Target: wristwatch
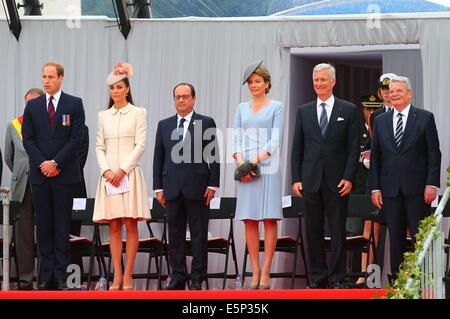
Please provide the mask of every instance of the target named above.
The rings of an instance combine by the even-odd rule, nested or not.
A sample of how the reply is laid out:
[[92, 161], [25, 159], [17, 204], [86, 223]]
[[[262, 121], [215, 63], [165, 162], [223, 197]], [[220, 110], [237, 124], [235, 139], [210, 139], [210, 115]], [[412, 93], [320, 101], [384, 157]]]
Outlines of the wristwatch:
[[52, 159], [51, 162], [54, 164], [56, 164], [54, 165], [58, 167], [58, 165], [55, 160]]

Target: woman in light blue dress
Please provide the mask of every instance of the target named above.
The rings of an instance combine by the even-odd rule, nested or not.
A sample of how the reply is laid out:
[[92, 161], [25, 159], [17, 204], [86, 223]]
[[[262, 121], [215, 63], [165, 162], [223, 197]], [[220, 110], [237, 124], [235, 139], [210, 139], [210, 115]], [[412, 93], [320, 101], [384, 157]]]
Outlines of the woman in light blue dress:
[[[248, 67], [244, 74], [243, 82], [247, 84], [252, 97], [250, 101], [239, 104], [236, 111], [234, 123], [233, 148], [233, 156], [238, 167], [245, 162], [257, 164], [261, 171], [261, 178], [251, 180], [253, 176], [247, 176], [237, 182], [237, 196], [236, 219], [243, 220], [245, 224], [246, 241], [253, 273], [250, 289], [270, 289], [270, 270], [277, 240], [277, 221], [282, 218], [281, 189], [280, 150], [282, 138], [284, 114], [283, 107], [280, 102], [270, 99], [267, 95], [271, 87], [271, 79], [270, 74], [266, 67], [262, 65], [261, 61]], [[262, 220], [264, 227], [264, 263], [260, 269], [259, 252], [259, 224]]]

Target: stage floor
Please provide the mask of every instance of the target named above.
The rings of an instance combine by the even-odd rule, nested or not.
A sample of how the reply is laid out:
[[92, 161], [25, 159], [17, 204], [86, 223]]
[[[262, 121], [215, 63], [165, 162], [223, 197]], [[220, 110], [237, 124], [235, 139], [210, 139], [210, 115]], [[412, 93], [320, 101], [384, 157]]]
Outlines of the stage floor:
[[190, 290], [176, 291], [153, 290], [147, 291], [142, 290], [124, 291], [0, 291], [0, 299], [6, 300], [9, 299], [73, 299], [77, 300], [90, 299], [137, 299], [141, 300], [150, 299], [181, 299], [198, 300], [202, 299], [233, 300], [245, 299], [250, 300], [271, 300], [316, 299], [365, 299], [382, 298], [386, 295], [387, 289], [299, 289], [297, 290], [218, 290], [188, 291]]

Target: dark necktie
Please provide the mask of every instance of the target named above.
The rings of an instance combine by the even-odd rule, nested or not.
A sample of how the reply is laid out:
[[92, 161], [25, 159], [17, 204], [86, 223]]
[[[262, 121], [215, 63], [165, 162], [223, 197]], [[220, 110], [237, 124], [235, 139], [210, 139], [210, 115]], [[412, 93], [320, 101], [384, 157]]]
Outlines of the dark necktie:
[[185, 118], [181, 118], [178, 126], [178, 135], [179, 139], [178, 137], [179, 142], [183, 141], [184, 129], [184, 123], [186, 120]]
[[48, 118], [49, 126], [52, 127], [53, 125], [53, 117], [55, 114], [56, 113], [55, 110], [53, 103], [54, 96], [50, 96], [48, 106]]
[[325, 107], [327, 105], [324, 103], [319, 104], [322, 106], [322, 110], [319, 123], [322, 135], [324, 137], [325, 135], [328, 122], [327, 115]]
[[403, 114], [399, 113], [398, 114], [398, 119], [396, 127], [395, 136], [395, 141], [397, 148], [399, 147], [402, 141], [403, 133], [403, 119], [402, 121]]

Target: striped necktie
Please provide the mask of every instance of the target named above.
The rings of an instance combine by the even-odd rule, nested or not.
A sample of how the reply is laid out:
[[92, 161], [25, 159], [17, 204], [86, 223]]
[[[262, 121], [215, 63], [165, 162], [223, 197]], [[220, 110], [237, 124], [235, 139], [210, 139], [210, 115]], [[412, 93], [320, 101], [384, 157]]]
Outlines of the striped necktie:
[[403, 133], [403, 119], [402, 121], [403, 114], [399, 113], [398, 114], [398, 119], [395, 132], [395, 141], [397, 148], [399, 147], [402, 141]]
[[48, 114], [48, 121], [51, 128], [53, 125], [53, 117], [55, 114], [56, 113], [55, 110], [53, 103], [54, 96], [50, 96], [48, 106], [48, 110], [47, 108]]
[[327, 105], [324, 103], [319, 104], [322, 106], [322, 112], [321, 112], [319, 124], [322, 135], [324, 137], [325, 135], [328, 122], [327, 115], [325, 107]]

